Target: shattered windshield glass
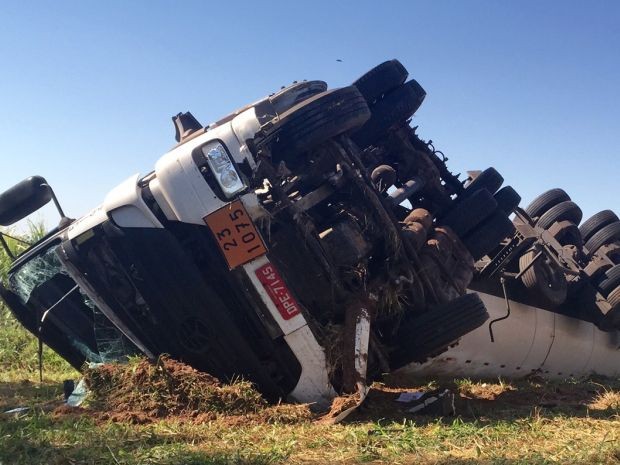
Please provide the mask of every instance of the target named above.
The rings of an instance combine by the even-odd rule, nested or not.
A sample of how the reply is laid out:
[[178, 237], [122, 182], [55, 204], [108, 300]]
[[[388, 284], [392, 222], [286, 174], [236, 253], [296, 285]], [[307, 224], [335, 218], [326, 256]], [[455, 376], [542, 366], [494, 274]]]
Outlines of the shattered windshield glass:
[[97, 307], [91, 299], [79, 288], [63, 266], [57, 254], [58, 244], [44, 250], [21, 265], [10, 273], [8, 279], [9, 288], [29, 310], [36, 312], [36, 318], [43, 321], [43, 332], [46, 324], [52, 324], [58, 327], [71, 342], [71, 345], [86, 357], [87, 361], [96, 363], [121, 360], [128, 355], [136, 353], [135, 348]]
[[53, 277], [58, 274], [68, 275], [64, 269], [56, 253], [56, 247], [51, 247], [40, 255], [34, 257], [22, 265], [14, 272], [9, 275], [9, 284], [12, 291], [19, 297], [23, 304], [27, 303], [33, 290]]

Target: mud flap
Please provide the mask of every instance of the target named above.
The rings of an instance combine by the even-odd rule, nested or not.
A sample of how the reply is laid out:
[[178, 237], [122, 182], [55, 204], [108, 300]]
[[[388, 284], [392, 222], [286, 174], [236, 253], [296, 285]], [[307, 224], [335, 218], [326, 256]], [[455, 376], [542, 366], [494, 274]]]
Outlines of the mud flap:
[[[320, 419], [319, 423], [330, 425], [339, 423], [346, 419], [349, 415], [358, 409], [363, 403], [367, 396], [369, 389], [365, 384], [361, 390], [347, 399], [345, 401], [342, 405], [348, 405], [342, 410], [337, 407], [333, 406], [329, 413]], [[350, 402], [345, 402], [350, 399], [354, 399], [354, 404], [350, 406]], [[343, 398], [336, 398], [335, 401], [341, 399]]]
[[370, 331], [370, 312], [366, 305], [358, 304], [349, 308], [346, 315], [345, 332], [345, 342], [344, 346], [345, 354], [343, 365], [344, 387], [345, 391], [354, 393], [347, 396], [336, 398], [329, 413], [322, 418], [321, 423], [332, 424], [341, 422], [362, 405], [367, 396], [369, 389], [367, 385], [367, 373]]

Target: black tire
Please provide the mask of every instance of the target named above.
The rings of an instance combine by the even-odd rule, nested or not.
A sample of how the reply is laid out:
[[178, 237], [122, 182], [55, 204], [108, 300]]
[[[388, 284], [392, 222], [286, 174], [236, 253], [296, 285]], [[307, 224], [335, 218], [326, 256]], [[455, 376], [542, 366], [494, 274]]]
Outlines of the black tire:
[[607, 297], [607, 299], [608, 303], [612, 306], [612, 308], [616, 307], [620, 307], [620, 286], [612, 290]]
[[383, 95], [403, 84], [408, 76], [408, 71], [398, 60], [394, 59], [382, 63], [376, 66], [367, 72], [355, 81], [353, 83], [364, 97], [369, 105]]
[[258, 143], [258, 148], [262, 145], [269, 145], [274, 156], [280, 156], [297, 152], [304, 152], [329, 139], [360, 127], [370, 118], [370, 112], [364, 98], [354, 86], [341, 88], [330, 90], [314, 96], [294, 106], [280, 116], [280, 121], [267, 131], [263, 140]]
[[243, 106], [212, 124], [219, 126], [223, 125], [253, 106], [256, 110], [257, 117], [261, 125], [271, 121], [276, 117], [281, 114], [310, 97], [323, 92], [327, 91], [327, 84], [322, 81], [302, 81], [283, 88], [277, 92], [256, 102]]
[[495, 213], [467, 235], [462, 241], [473, 257], [477, 261], [499, 246], [502, 240], [512, 235], [515, 230], [515, 226], [503, 212], [497, 211]]
[[604, 329], [612, 331], [615, 330], [620, 330], [620, 285], [610, 292], [606, 299], [609, 304], [611, 308], [607, 313], [604, 318]]
[[277, 92], [269, 97], [269, 99], [275, 109], [277, 114], [282, 114], [294, 106], [304, 101], [313, 96], [326, 91], [328, 86], [324, 81], [302, 81], [293, 84]]
[[563, 190], [559, 188], [555, 188], [545, 192], [537, 197], [526, 207], [525, 211], [531, 218], [539, 217], [554, 206], [562, 202], [571, 200], [568, 194]]
[[590, 255], [595, 254], [598, 249], [604, 245], [608, 244], [616, 240], [620, 240], [620, 221], [616, 221], [618, 222], [611, 223], [606, 226], [602, 228], [597, 232], [586, 242], [585, 246]]
[[466, 185], [461, 197], [467, 197], [479, 189], [487, 189], [491, 194], [495, 194], [502, 185], [504, 181], [504, 179], [500, 173], [493, 167], [489, 167], [483, 171], [467, 185]]
[[566, 221], [570, 221], [575, 224], [578, 225], [581, 220], [583, 215], [582, 211], [578, 205], [571, 201], [564, 201], [552, 207], [542, 214], [536, 224], [539, 228], [547, 229], [552, 226], [555, 222]]
[[614, 222], [620, 221], [618, 217], [613, 211], [609, 210], [604, 210], [595, 214], [585, 221], [579, 228], [579, 229], [585, 243], [597, 232], [604, 227]]
[[351, 137], [361, 149], [367, 147], [386, 134], [388, 129], [398, 123], [404, 122], [410, 118], [420, 106], [426, 96], [426, 92], [415, 80], [411, 80], [387, 94], [372, 107], [372, 115], [368, 121], [358, 130]]
[[584, 269], [585, 274], [589, 277], [590, 282], [596, 287], [601, 280], [605, 279], [605, 275], [606, 271], [610, 269], [613, 265], [602, 259], [596, 259], [590, 261]]
[[520, 257], [519, 262], [519, 267], [520, 271], [526, 270], [521, 277], [522, 282], [526, 288], [533, 292], [540, 301], [543, 306], [547, 305], [553, 307], [560, 305], [566, 300], [568, 292], [568, 284], [562, 271], [551, 261], [542, 256], [533, 264], [532, 263], [536, 255], [536, 251], [529, 251]]
[[509, 215], [516, 209], [521, 201], [521, 197], [512, 186], [503, 186], [494, 196], [496, 201], [498, 205], [498, 209]]
[[600, 247], [597, 251], [597, 255], [601, 255], [606, 257], [615, 265], [620, 264], [620, 241], [615, 241]]
[[409, 314], [401, 323], [396, 336], [395, 350], [390, 354], [390, 364], [393, 369], [415, 361], [420, 362], [441, 352], [461, 337], [482, 325], [487, 320], [489, 316], [483, 302], [477, 294], [466, 294], [444, 304], [438, 305], [419, 315]]
[[620, 285], [620, 265], [615, 265], [606, 271], [603, 279], [599, 282], [598, 287], [602, 295], [607, 297], [610, 292]]
[[497, 203], [491, 193], [485, 189], [480, 189], [457, 204], [440, 222], [448, 226], [460, 237], [462, 237], [472, 230], [495, 211], [497, 207]]

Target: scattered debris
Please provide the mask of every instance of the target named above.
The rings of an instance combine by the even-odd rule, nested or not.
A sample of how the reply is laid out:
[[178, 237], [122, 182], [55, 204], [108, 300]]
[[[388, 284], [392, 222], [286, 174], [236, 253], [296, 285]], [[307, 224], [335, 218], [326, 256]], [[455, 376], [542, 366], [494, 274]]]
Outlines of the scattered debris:
[[399, 395], [395, 400], [397, 402], [408, 403], [419, 400], [425, 393], [426, 392], [418, 391], [415, 391], [411, 392], [404, 392]]
[[18, 407], [2, 412], [5, 414], [17, 414], [26, 412], [30, 410], [30, 408], [28, 407]]
[[431, 413], [441, 416], [451, 416], [456, 413], [455, 404], [455, 396], [449, 389], [445, 389], [427, 393], [426, 393], [418, 399], [416, 405], [406, 410], [410, 413], [418, 413], [423, 412], [427, 414]]
[[69, 394], [66, 398], [66, 404], [72, 407], [77, 407], [81, 405], [84, 401], [88, 395], [88, 391], [86, 383], [84, 379], [81, 379], [77, 385]]
[[360, 407], [366, 398], [366, 393], [361, 394], [360, 391], [352, 394], [335, 397], [333, 400], [329, 411], [319, 419], [320, 422], [326, 424], [335, 424], [343, 421]]

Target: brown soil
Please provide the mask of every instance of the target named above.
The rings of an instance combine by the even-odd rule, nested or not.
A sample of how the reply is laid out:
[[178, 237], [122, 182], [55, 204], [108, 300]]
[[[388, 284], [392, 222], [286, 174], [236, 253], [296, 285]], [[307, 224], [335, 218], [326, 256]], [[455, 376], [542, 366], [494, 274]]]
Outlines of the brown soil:
[[[85, 378], [91, 391], [86, 407], [73, 408], [63, 405], [54, 409], [52, 415], [56, 418], [73, 418], [86, 415], [96, 420], [142, 424], [157, 421], [163, 418], [198, 423], [223, 421], [232, 427], [260, 423], [296, 423], [316, 420], [331, 424], [339, 414], [358, 404], [360, 398], [356, 395], [336, 397], [328, 414], [320, 416], [312, 412], [307, 404], [289, 404], [269, 405], [249, 382], [241, 381], [225, 385], [210, 375], [199, 372], [184, 364], [163, 356], [155, 364], [144, 360], [124, 365], [104, 365], [85, 371]], [[413, 414], [406, 412], [413, 404], [396, 402], [396, 398], [404, 391], [424, 391], [447, 388], [456, 394], [456, 414], [462, 417], [498, 417], [528, 414], [534, 409], [544, 409], [575, 414], [593, 409], [619, 409], [620, 397], [614, 385], [608, 386], [594, 382], [556, 384], [530, 379], [513, 383], [483, 382], [462, 384], [458, 386], [451, 382], [413, 386], [409, 384], [393, 383], [389, 385], [375, 383], [364, 402], [345, 421], [360, 421], [386, 419], [401, 421], [406, 418], [416, 418], [422, 421], [426, 413]]]
[[322, 416], [312, 412], [308, 404], [287, 404], [269, 405], [253, 387], [250, 383], [243, 381], [225, 384], [213, 377], [163, 355], [154, 364], [144, 359], [132, 364], [105, 364], [85, 371], [84, 376], [91, 393], [86, 407], [70, 407], [64, 404], [53, 411], [54, 418], [73, 418], [84, 415], [103, 421], [143, 424], [154, 422], [164, 418], [203, 423], [216, 420], [223, 421], [232, 427], [243, 425], [263, 423], [297, 423], [319, 419], [329, 421], [345, 410], [357, 404], [360, 397], [355, 394], [334, 399], [330, 411]]
[[79, 407], [72, 407], [66, 404], [63, 404], [52, 410], [51, 414], [52, 418], [61, 419], [76, 419], [89, 413], [86, 409]]
[[53, 411], [54, 417], [74, 417], [87, 414], [97, 420], [141, 424], [157, 421], [163, 418], [202, 423], [224, 417], [233, 425], [270, 422], [287, 423], [309, 420], [312, 416], [308, 405], [296, 405], [286, 404], [270, 406], [248, 381], [238, 381], [225, 385], [212, 376], [198, 371], [187, 365], [162, 355], [154, 364], [144, 359], [128, 364], [106, 364], [85, 370], [84, 377], [91, 393], [86, 408], [74, 408], [64, 405]]

